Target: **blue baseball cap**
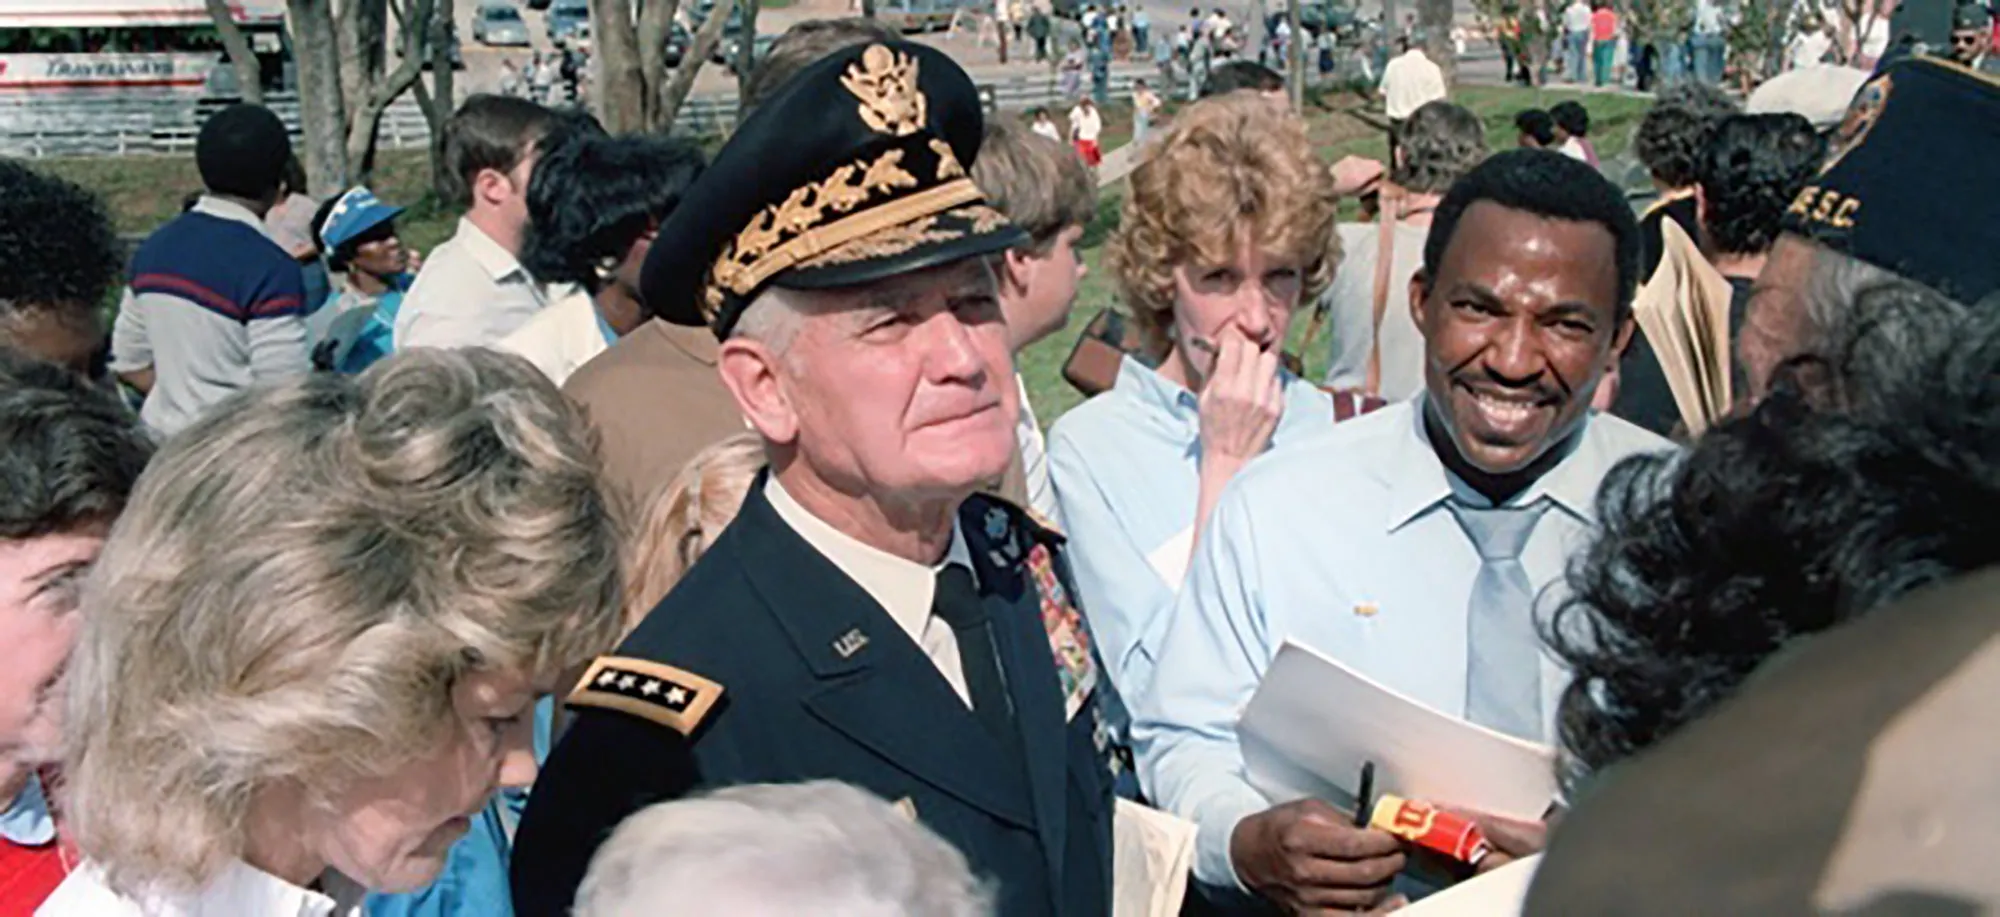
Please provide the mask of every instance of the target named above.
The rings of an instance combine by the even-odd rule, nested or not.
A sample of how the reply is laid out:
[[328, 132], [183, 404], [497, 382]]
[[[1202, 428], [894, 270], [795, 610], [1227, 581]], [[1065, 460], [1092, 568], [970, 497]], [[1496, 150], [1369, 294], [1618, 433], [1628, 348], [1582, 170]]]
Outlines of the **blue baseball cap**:
[[365, 186], [357, 186], [342, 194], [330, 211], [320, 231], [320, 240], [325, 249], [330, 252], [373, 228], [398, 216], [404, 208], [385, 205]]

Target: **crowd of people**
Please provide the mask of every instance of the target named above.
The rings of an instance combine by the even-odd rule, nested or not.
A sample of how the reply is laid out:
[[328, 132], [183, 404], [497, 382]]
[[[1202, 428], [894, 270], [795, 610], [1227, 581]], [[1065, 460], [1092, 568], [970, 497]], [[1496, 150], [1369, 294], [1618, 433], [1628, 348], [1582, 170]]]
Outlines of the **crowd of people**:
[[[1967, 749], [2000, 679], [2000, 627], [1991, 618], [2000, 446], [2000, 215], [1980, 186], [2000, 145], [2000, 84], [1959, 63], [1917, 56], [1811, 97], [1736, 101], [1701, 81], [1663, 94], [1639, 123], [1634, 145], [1659, 194], [1641, 213], [1600, 170], [1585, 107], [1522, 112], [1509, 150], [1442, 84], [1395, 91], [1390, 159], [1325, 161], [1270, 70], [1231, 61], [1171, 116], [1157, 103], [1099, 262], [1120, 304], [1083, 334], [1063, 373], [1090, 397], [1043, 429], [1020, 356], [1068, 324], [1100, 202], [1081, 128], [1065, 143], [1048, 117], [986, 116], [972, 79], [946, 54], [851, 18], [802, 22], [777, 39], [746, 87], [743, 119], [718, 152], [666, 136], [612, 136], [588, 116], [505, 95], [472, 95], [445, 124], [440, 151], [460, 218], [451, 239], [420, 257], [398, 237], [401, 208], [359, 185], [308, 198], [284, 124], [260, 105], [225, 107], [203, 123], [193, 156], [206, 190], [126, 257], [93, 193], [24, 165], [0, 160], [0, 812], [0, 917], [774, 914], [910, 917], [1419, 911], [1512, 876], [1476, 913], [1766, 913], [1993, 907], [1985, 748]], [[1431, 798], [1484, 834], [1483, 859], [1443, 863], [1353, 807], [1369, 793], [1276, 797], [1251, 772], [1239, 719], [1285, 643], [1301, 643], [1439, 715], [1549, 751], [1558, 792], [1538, 819]], [[1294, 351], [1318, 348], [1329, 369], [1312, 380]], [[1912, 824], [1970, 855], [1908, 842]]]

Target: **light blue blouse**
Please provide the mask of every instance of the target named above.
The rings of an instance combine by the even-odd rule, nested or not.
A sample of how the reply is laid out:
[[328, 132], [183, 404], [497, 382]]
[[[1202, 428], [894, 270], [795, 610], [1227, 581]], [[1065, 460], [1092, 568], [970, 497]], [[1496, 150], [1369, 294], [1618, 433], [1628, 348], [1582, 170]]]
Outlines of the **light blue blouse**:
[[[1192, 532], [1199, 496], [1200, 424], [1197, 395], [1127, 356], [1113, 387], [1060, 417], [1049, 434], [1050, 474], [1061, 510], [1083, 610], [1114, 683], [1134, 707], [1145, 694], [1153, 674], [1156, 646], [1193, 549]], [[1284, 408], [1270, 447], [1274, 452], [1333, 425], [1332, 399], [1314, 385], [1287, 374], [1282, 379]]]

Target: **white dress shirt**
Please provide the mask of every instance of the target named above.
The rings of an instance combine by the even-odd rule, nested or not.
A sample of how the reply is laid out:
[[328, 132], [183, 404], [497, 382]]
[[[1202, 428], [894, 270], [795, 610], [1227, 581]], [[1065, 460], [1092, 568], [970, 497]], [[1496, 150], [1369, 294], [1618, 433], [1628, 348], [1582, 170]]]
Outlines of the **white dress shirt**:
[[1565, 31], [1569, 33], [1582, 33], [1587, 34], [1591, 31], [1592, 21], [1592, 8], [1581, 0], [1575, 0], [1564, 9], [1563, 20]]
[[1100, 138], [1102, 127], [1102, 117], [1094, 107], [1087, 109], [1080, 105], [1071, 110], [1069, 115], [1072, 137], [1079, 142], [1095, 142]]
[[1399, 121], [1406, 119], [1424, 104], [1447, 98], [1447, 89], [1441, 68], [1429, 59], [1420, 48], [1413, 47], [1388, 62], [1384, 69], [1380, 90], [1385, 100], [1385, 114], [1390, 120]]
[[535, 314], [523, 325], [501, 340], [496, 349], [518, 354], [527, 359], [559, 386], [563, 385], [571, 374], [591, 359], [608, 349], [611, 342], [590, 293], [578, 289]]
[[[1482, 561], [1446, 504], [1453, 498], [1476, 506], [1490, 504], [1447, 471], [1423, 430], [1421, 396], [1341, 424], [1306, 442], [1262, 457], [1232, 480], [1212, 514], [1160, 644], [1152, 689], [1134, 703], [1133, 740], [1143, 787], [1164, 808], [1199, 826], [1195, 875], [1206, 884], [1227, 888], [1237, 884], [1228, 842], [1239, 820], [1273, 805], [1247, 779], [1237, 735], [1238, 718], [1279, 647], [1289, 638], [1328, 654], [1383, 685], [1451, 716], [1464, 716], [1467, 683], [1469, 599]], [[1595, 535], [1594, 499], [1604, 475], [1627, 455], [1672, 449], [1671, 443], [1617, 417], [1595, 414], [1588, 419], [1562, 460], [1505, 505], [1524, 508], [1548, 500], [1519, 558], [1544, 616], [1561, 598], [1559, 583], [1567, 564]], [[1545, 654], [1520, 664], [1540, 665], [1545, 737], [1567, 675]]]
[[954, 521], [952, 540], [944, 561], [935, 565], [921, 565], [870, 546], [835, 528], [802, 506], [785, 490], [774, 474], [767, 478], [764, 493], [777, 515], [876, 601], [927, 656], [967, 707], [972, 706], [953, 628], [932, 612], [937, 575], [948, 564], [958, 564], [977, 576], [964, 536]]
[[394, 328], [394, 348], [494, 346], [544, 308], [547, 302], [543, 289], [511, 253], [468, 220], [461, 217], [455, 235], [432, 252], [424, 262], [411, 289], [405, 294]]
[[71, 874], [36, 911], [37, 917], [359, 917], [364, 893], [357, 885], [330, 872], [323, 882], [329, 889], [323, 892], [301, 888], [240, 861], [231, 861], [218, 876], [194, 894], [150, 896], [142, 900], [125, 896], [108, 887], [100, 870], [88, 862]]

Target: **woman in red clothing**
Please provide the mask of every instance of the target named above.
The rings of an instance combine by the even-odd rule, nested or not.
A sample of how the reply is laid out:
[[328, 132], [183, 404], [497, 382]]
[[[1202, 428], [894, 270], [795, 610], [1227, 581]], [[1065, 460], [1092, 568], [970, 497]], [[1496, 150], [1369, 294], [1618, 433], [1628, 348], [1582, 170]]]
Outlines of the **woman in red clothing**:
[[1604, 87], [1612, 74], [1618, 35], [1619, 18], [1608, 0], [1594, 0], [1591, 27], [1594, 80], [1595, 86]]
[[151, 454], [150, 441], [115, 397], [52, 365], [24, 360], [0, 349], [0, 509], [0, 647], [5, 647], [7, 664], [0, 667], [0, 917], [28, 917], [62, 880], [76, 857], [60, 843], [47, 800], [44, 765], [53, 759], [61, 736], [51, 695], [77, 635], [76, 588]]

